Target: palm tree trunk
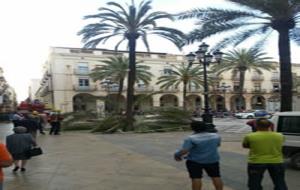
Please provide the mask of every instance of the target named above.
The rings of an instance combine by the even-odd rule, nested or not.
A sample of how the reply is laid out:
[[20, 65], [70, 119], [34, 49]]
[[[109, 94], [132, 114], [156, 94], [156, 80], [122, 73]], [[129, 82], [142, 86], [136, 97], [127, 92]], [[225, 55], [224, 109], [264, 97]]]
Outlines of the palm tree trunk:
[[133, 115], [133, 111], [134, 93], [134, 89], [136, 70], [136, 39], [138, 38], [138, 34], [134, 33], [130, 33], [126, 35], [129, 41], [129, 65], [128, 82], [127, 97], [126, 114], [127, 126], [125, 127], [125, 131], [133, 130], [133, 124], [134, 120]]
[[281, 111], [292, 111], [292, 83], [291, 62], [290, 51], [290, 47], [289, 30], [287, 29], [280, 29], [279, 31], [278, 29], [279, 35], [279, 45], [278, 43], [279, 48], [280, 68], [280, 75], [281, 91], [280, 89], [281, 95]]
[[240, 77], [239, 75], [240, 79], [240, 83], [239, 88], [240, 86], [239, 91], [239, 109], [241, 109], [243, 100], [244, 87], [245, 75], [245, 71], [243, 70], [238, 71], [240, 72]]
[[116, 110], [118, 114], [122, 113], [120, 111], [121, 103], [122, 99], [121, 101], [122, 94], [124, 83], [124, 79], [120, 79], [119, 83], [118, 96], [118, 101], [116, 105], [117, 105], [117, 109]]
[[186, 110], [186, 109], [187, 104], [186, 106], [187, 101], [186, 103], [187, 99], [186, 101], [187, 87], [187, 83], [183, 83], [183, 109]]

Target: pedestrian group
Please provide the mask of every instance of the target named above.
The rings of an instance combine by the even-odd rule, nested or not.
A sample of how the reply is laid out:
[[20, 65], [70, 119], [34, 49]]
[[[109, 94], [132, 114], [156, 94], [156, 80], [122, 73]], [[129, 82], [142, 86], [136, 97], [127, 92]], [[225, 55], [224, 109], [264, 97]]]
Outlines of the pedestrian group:
[[36, 141], [37, 135], [37, 130], [41, 135], [45, 135], [44, 129], [49, 123], [51, 127], [49, 134], [58, 135], [60, 134], [60, 124], [63, 119], [59, 111], [54, 112], [50, 113], [40, 113], [36, 111], [32, 111], [31, 113], [25, 113], [17, 112], [13, 115], [12, 120], [14, 126], [13, 129], [14, 134], [8, 135], [6, 138], [6, 146], [0, 142], [0, 190], [3, 190], [3, 173], [2, 168], [8, 167], [14, 165], [13, 171], [14, 173], [20, 170], [23, 174], [26, 170], [26, 164], [29, 159], [33, 156], [32, 150], [37, 149], [41, 152], [33, 154], [37, 155], [42, 154], [41, 148], [35, 148], [38, 146]]
[[[246, 135], [243, 140], [242, 145], [245, 148], [249, 149], [247, 173], [248, 173], [248, 190], [263, 190], [262, 182], [264, 173], [268, 171], [274, 185], [274, 190], [288, 190], [285, 180], [285, 168], [283, 162], [282, 145], [283, 147], [284, 138], [281, 133], [273, 132], [273, 125], [267, 118], [260, 118], [255, 121], [255, 132]], [[203, 122], [201, 121], [192, 121], [191, 126], [194, 133], [186, 138], [183, 143], [181, 148], [175, 152], [174, 157], [175, 161], [181, 161], [184, 157], [186, 160], [186, 165], [192, 184], [192, 190], [202, 190], [202, 183], [203, 171], [205, 171], [212, 180], [215, 190], [223, 190], [223, 183], [221, 179], [220, 168], [220, 163], [219, 165], [220, 158], [218, 148], [221, 144], [221, 140], [220, 136]]]

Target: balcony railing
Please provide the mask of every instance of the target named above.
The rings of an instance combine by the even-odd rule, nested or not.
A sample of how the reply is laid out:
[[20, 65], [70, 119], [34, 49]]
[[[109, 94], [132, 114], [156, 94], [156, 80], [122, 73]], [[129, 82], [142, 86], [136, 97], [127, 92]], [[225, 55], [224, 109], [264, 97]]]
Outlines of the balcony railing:
[[231, 79], [235, 82], [239, 82], [240, 81], [240, 77], [238, 76], [233, 76]]
[[251, 77], [252, 81], [263, 81], [264, 79], [264, 77], [259, 75], [255, 75]]
[[265, 89], [252, 89], [251, 92], [254, 93], [265, 93], [268, 91]]
[[187, 92], [190, 93], [200, 93], [204, 91], [201, 89], [191, 88], [190, 90], [188, 87]]
[[275, 82], [279, 82], [280, 80], [280, 79], [279, 75], [272, 75], [271, 77], [271, 81]]
[[88, 70], [86, 70], [74, 69], [74, 74], [77, 75], [89, 75], [90, 73], [90, 71]]
[[[111, 87], [107, 88], [106, 86], [106, 90], [110, 92], [111, 93], [113, 93], [116, 92], [114, 93], [119, 92], [119, 87]], [[127, 88], [124, 86], [122, 90], [122, 92], [126, 91]]]
[[173, 93], [179, 92], [179, 89], [173, 88], [169, 88], [167, 89], [161, 89], [162, 92]]
[[154, 88], [152, 87], [135, 87], [135, 91], [138, 92], [150, 92], [154, 91]]
[[[239, 90], [237, 89], [232, 89], [227, 91], [230, 93], [239, 93]], [[247, 93], [247, 90], [245, 89], [244, 88], [243, 93]]]
[[85, 86], [74, 85], [74, 90], [77, 91], [84, 92], [82, 91], [86, 92], [91, 91], [95, 91], [96, 90], [96, 86], [95, 85]]

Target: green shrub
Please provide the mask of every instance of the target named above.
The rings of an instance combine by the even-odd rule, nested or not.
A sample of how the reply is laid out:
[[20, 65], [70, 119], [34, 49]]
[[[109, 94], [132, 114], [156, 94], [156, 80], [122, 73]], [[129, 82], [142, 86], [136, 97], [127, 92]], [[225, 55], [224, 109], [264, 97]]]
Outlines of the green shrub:
[[126, 126], [126, 118], [124, 116], [116, 115], [110, 115], [112, 116], [108, 116], [101, 121], [99, 123], [92, 131], [93, 132], [112, 133], [113, 133], [119, 130], [123, 130]]
[[150, 113], [154, 115], [146, 116], [138, 120], [135, 124], [135, 131], [138, 132], [161, 132], [176, 131], [181, 130], [179, 131], [190, 129], [189, 125], [191, 116], [189, 112], [178, 108], [171, 107], [167, 108], [157, 108], [154, 112], [154, 110]]

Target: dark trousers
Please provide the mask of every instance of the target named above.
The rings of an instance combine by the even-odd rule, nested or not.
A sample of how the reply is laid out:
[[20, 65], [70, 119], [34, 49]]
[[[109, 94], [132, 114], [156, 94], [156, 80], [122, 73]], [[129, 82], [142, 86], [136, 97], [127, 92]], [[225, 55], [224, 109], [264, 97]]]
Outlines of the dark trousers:
[[270, 176], [273, 182], [274, 186], [274, 190], [286, 190], [288, 189], [284, 178], [285, 174], [285, 171], [284, 164], [279, 163], [281, 164], [248, 164], [248, 184], [249, 190], [263, 190], [263, 188], [261, 184], [263, 177], [265, 171], [268, 170]]
[[60, 122], [52, 122], [50, 123], [51, 125], [50, 134], [54, 134], [52, 133], [56, 134], [59, 134], [60, 130]]

